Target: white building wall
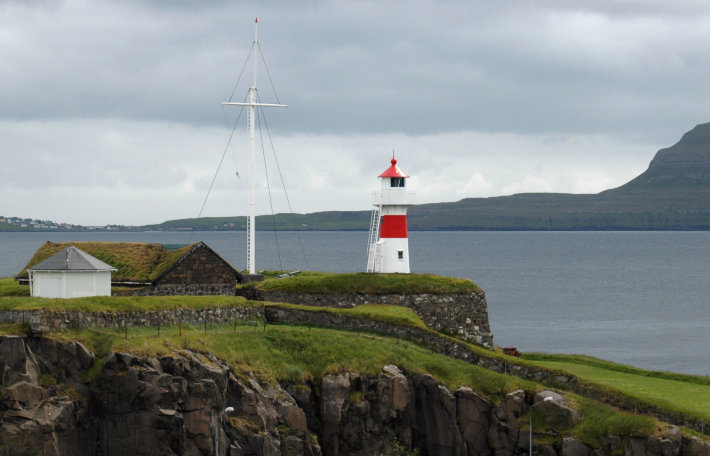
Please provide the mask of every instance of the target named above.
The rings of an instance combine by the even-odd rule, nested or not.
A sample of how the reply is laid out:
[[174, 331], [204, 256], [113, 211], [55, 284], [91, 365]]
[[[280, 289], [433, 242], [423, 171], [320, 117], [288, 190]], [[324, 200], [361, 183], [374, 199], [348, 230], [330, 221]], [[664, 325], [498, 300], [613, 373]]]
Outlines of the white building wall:
[[[379, 258], [379, 266], [374, 272], [393, 273], [410, 273], [408, 247], [408, 238], [387, 238], [380, 239]], [[400, 259], [400, 252], [402, 256]]]
[[32, 291], [32, 295], [37, 297], [58, 298], [67, 298], [91, 296], [111, 296], [111, 271], [33, 271], [32, 276], [33, 280]]

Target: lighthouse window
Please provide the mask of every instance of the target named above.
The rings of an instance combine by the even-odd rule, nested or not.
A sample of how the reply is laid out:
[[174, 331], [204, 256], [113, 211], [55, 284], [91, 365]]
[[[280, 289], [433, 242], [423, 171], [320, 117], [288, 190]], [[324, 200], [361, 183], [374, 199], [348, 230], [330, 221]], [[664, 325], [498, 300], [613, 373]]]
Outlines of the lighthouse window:
[[398, 177], [394, 177], [396, 178], [391, 178], [391, 183], [390, 181], [391, 187], [404, 187], [404, 178]]
[[398, 253], [398, 258], [399, 260], [403, 260], [404, 258], [404, 251], [402, 250], [398, 250], [397, 255]]

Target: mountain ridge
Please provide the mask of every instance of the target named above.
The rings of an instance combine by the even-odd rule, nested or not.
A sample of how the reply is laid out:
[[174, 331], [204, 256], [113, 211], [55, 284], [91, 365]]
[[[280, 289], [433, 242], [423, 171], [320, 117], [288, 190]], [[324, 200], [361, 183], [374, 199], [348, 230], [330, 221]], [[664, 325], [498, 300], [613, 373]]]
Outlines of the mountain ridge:
[[[545, 193], [525, 193], [484, 198], [466, 198], [455, 202], [429, 203], [411, 207], [408, 214], [409, 230], [710, 230], [710, 123], [703, 123], [685, 133], [675, 145], [658, 150], [647, 170], [624, 185], [593, 194]], [[370, 211], [329, 211], [306, 214], [277, 214], [273, 216], [261, 216], [261, 225], [283, 230], [365, 230], [369, 228]], [[205, 229], [197, 219], [185, 219], [182, 228]], [[155, 229], [174, 229], [176, 220], [152, 226]], [[243, 218], [230, 218], [237, 228], [244, 223]], [[192, 227], [185, 225], [189, 220], [193, 223]]]
[[[684, 134], [675, 145], [658, 150], [644, 172], [623, 185], [594, 194], [548, 193], [524, 193], [483, 198], [465, 198], [459, 201], [421, 204], [410, 208], [408, 214], [409, 229], [413, 231], [436, 230], [710, 230], [710, 123], [702, 123]], [[356, 211], [325, 211], [302, 214], [281, 214], [257, 216], [257, 227], [270, 230], [369, 230], [371, 210]], [[119, 231], [140, 230], [244, 230], [246, 226], [245, 216], [235, 217], [212, 217], [171, 220], [156, 224], [126, 227], [118, 226], [105, 228]]]

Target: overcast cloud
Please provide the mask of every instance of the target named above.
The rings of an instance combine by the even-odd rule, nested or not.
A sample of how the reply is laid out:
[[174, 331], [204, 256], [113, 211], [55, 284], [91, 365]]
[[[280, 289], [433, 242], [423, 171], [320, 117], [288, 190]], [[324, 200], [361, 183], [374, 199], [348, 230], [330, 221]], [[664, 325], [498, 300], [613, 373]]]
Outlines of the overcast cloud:
[[[369, 209], [371, 191], [377, 187], [376, 176], [388, 166], [393, 148], [402, 168], [412, 176], [411, 185], [420, 203], [528, 192], [594, 193], [620, 185], [642, 172], [658, 149], [671, 145], [696, 124], [710, 121], [710, 5], [706, 2], [594, 1], [315, 1], [311, 2], [13, 1], [0, 1], [0, 215], [28, 217], [90, 225], [159, 223], [164, 220], [197, 216], [240, 110], [219, 105], [229, 98], [253, 43], [254, 17], [259, 17], [259, 42], [280, 102], [288, 104], [288, 109], [267, 109], [267, 121], [294, 212]], [[209, 217], [246, 214], [247, 156], [246, 124], [242, 116], [203, 214]], [[289, 211], [270, 147], [265, 148], [276, 212]], [[257, 213], [269, 213], [263, 162], [259, 156]], [[263, 102], [277, 102], [263, 65], [259, 70], [260, 97]], [[249, 64], [233, 99], [244, 99], [251, 79]]]

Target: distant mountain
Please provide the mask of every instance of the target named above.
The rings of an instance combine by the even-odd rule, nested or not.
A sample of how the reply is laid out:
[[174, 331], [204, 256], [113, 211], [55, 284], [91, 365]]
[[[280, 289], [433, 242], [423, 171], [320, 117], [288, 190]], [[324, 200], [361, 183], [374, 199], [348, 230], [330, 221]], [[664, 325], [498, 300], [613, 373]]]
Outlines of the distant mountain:
[[[530, 193], [486, 198], [469, 198], [454, 202], [417, 205], [409, 209], [409, 230], [710, 230], [710, 123], [698, 125], [685, 134], [677, 144], [658, 151], [645, 172], [622, 186], [595, 194]], [[262, 229], [301, 230], [365, 230], [369, 229], [370, 211], [340, 212], [333, 211], [307, 214], [281, 214], [257, 217], [257, 225]], [[244, 229], [244, 216], [226, 219], [190, 219], [167, 222], [150, 227], [156, 229]]]
[[679, 195], [693, 196], [692, 193], [698, 191], [710, 192], [710, 123], [698, 125], [692, 130], [684, 134], [680, 141], [672, 147], [659, 150], [644, 173], [626, 184], [611, 191], [616, 193], [633, 192], [651, 192], [666, 191]]

